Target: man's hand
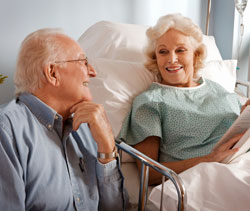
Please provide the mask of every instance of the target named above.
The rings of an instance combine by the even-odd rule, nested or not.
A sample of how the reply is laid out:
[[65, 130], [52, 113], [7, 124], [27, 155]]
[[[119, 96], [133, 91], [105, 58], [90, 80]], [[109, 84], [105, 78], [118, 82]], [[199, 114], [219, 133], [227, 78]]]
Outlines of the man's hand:
[[73, 130], [77, 130], [79, 127], [81, 123], [88, 123], [90, 129], [93, 137], [95, 140], [98, 146], [98, 150], [99, 152], [108, 153], [112, 152], [115, 146], [114, 139], [114, 138], [111, 127], [106, 116], [106, 114], [103, 106], [89, 101], [82, 101], [71, 108], [70, 113], [74, 113], [73, 122]]

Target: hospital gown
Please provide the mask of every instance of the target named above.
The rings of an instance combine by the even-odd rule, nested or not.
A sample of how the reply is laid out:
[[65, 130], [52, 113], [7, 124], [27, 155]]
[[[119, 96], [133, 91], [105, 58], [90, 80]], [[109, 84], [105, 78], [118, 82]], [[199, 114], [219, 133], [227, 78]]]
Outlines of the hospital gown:
[[135, 98], [130, 112], [123, 122], [123, 126], [120, 132], [119, 137], [124, 139], [129, 145], [134, 145], [142, 141], [149, 136], [156, 136], [161, 138], [159, 153], [159, 161], [164, 162], [175, 161], [202, 156], [209, 154], [216, 143], [232, 124], [239, 115], [241, 106], [237, 95], [233, 93], [228, 92], [218, 84], [209, 80], [200, 78], [200, 86], [194, 87], [177, 87], [165, 85], [153, 82], [149, 89]]

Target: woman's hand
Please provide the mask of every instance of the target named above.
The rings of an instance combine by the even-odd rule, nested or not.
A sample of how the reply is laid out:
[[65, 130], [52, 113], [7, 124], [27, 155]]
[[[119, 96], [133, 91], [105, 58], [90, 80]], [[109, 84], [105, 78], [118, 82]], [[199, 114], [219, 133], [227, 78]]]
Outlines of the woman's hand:
[[226, 157], [235, 153], [240, 149], [238, 148], [231, 149], [233, 148], [233, 147], [240, 139], [244, 134], [245, 133], [241, 133], [236, 135], [230, 139], [225, 143], [221, 145], [215, 149], [208, 155], [207, 154], [208, 161], [213, 162], [222, 162]]
[[250, 99], [248, 99], [245, 104], [241, 107], [241, 114], [245, 108], [249, 105], [250, 105]]

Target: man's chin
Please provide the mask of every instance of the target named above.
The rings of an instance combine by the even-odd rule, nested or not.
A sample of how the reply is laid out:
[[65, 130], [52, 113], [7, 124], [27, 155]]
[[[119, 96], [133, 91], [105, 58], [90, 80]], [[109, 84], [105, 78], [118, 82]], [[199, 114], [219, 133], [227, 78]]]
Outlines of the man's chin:
[[86, 95], [82, 96], [82, 97], [79, 101], [79, 102], [86, 101], [92, 101], [93, 99], [91, 94]]

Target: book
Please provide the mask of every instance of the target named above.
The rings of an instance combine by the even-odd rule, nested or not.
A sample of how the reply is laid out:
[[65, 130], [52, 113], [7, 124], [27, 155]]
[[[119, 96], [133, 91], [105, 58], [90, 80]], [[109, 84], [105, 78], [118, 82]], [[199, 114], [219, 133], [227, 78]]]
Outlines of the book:
[[243, 133], [245, 131], [244, 135], [243, 135], [240, 139], [232, 148], [239, 148], [239, 150], [235, 153], [232, 155], [230, 155], [223, 160], [222, 163], [229, 163], [234, 159], [239, 156], [249, 151], [250, 147], [250, 106], [247, 106], [244, 110], [227, 131], [217, 143], [214, 148], [214, 149], [218, 148], [221, 144], [225, 143], [230, 139], [237, 134]]

